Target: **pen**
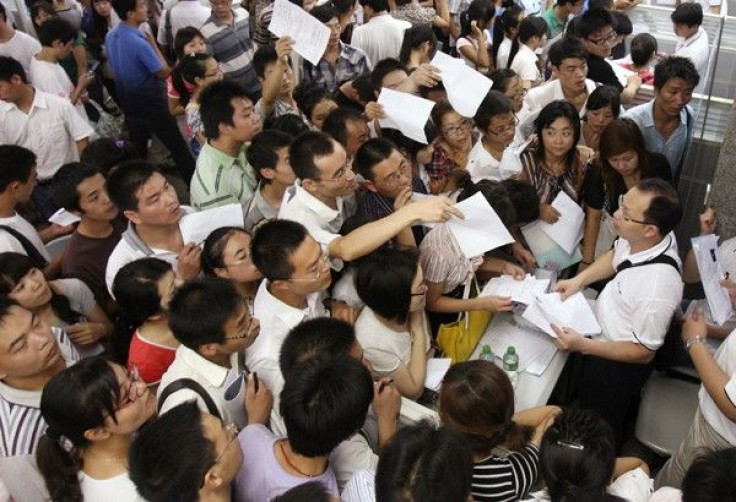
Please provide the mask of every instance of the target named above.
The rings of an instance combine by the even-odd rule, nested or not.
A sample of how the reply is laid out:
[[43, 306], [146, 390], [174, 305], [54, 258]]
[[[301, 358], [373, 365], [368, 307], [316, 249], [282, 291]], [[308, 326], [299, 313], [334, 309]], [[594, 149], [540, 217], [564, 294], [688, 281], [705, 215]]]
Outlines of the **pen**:
[[389, 378], [388, 380], [381, 381], [379, 385], [378, 393], [380, 394], [386, 386], [391, 385], [389, 384], [393, 383], [393, 378]]

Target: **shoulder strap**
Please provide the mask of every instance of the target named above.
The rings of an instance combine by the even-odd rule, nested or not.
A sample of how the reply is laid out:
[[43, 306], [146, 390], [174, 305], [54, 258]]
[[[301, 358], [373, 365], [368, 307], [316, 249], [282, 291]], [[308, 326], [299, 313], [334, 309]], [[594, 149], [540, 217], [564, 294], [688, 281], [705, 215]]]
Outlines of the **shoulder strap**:
[[10, 226], [4, 225], [0, 225], [0, 230], [4, 230], [13, 237], [20, 243], [34, 267], [41, 269], [45, 268], [49, 264], [43, 256], [39, 250], [31, 243], [29, 239], [20, 232]]
[[624, 261], [616, 268], [616, 273], [619, 273], [624, 270], [637, 267], [655, 264], [664, 264], [669, 265], [676, 269], [680, 274], [680, 269], [678, 264], [676, 260], [668, 255], [663, 253], [649, 260], [642, 262], [634, 264], [629, 260]]
[[187, 389], [193, 391], [204, 401], [209, 413], [218, 418], [222, 418], [217, 407], [211, 397], [199, 383], [189, 378], [184, 378], [175, 381], [166, 386], [159, 397], [157, 411], [160, 412], [167, 398], [176, 392]]

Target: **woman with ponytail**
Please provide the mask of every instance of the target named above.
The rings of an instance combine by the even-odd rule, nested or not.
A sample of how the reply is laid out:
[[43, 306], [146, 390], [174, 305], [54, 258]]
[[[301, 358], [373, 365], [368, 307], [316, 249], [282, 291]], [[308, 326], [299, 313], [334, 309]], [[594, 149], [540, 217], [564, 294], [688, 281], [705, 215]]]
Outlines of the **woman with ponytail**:
[[495, 8], [492, 2], [485, 0], [473, 0], [466, 11], [461, 14], [460, 18], [461, 32], [456, 44], [458, 52], [469, 66], [479, 71], [486, 71], [492, 68], [488, 48], [486, 30], [490, 25], [495, 13]]
[[156, 406], [155, 397], [138, 378], [134, 372], [129, 373], [122, 367], [98, 357], [81, 361], [53, 377], [44, 388], [40, 403], [41, 413], [48, 427], [38, 444], [36, 460], [52, 501], [75, 502], [133, 502], [142, 501], [128, 475], [127, 459], [132, 434], [154, 415]]
[[543, 47], [546, 41], [547, 24], [543, 18], [536, 16], [531, 16], [523, 19], [519, 26], [518, 36], [513, 40], [509, 56], [508, 67], [514, 71], [521, 78], [523, 87], [528, 89], [541, 83], [543, 79], [539, 64], [539, 60], [536, 54], [536, 50]]
[[434, 56], [437, 48], [437, 38], [432, 28], [426, 25], [416, 25], [405, 30], [403, 40], [399, 54], [399, 61], [409, 70], [413, 70], [417, 68], [422, 64], [429, 63]]
[[116, 330], [113, 340], [113, 351], [116, 361], [130, 368], [136, 367], [142, 379], [155, 393], [155, 387], [160, 381], [163, 374], [172, 362], [179, 344], [168, 326], [168, 306], [176, 284], [174, 273], [169, 263], [157, 258], [143, 258], [130, 263], [121, 268], [114, 279], [113, 292], [120, 308], [121, 313], [116, 323]]
[[524, 15], [524, 9], [520, 6], [515, 4], [506, 8], [501, 15], [497, 17], [494, 24], [492, 46], [492, 59], [494, 68], [499, 69], [507, 68], [511, 47], [513, 40], [517, 37], [520, 23]]
[[[473, 360], [454, 365], [446, 373], [439, 392], [438, 411], [442, 424], [457, 430], [465, 436], [473, 454], [473, 477], [472, 492], [473, 500], [480, 502], [518, 500], [524, 497], [537, 480], [539, 447], [543, 434], [561, 410], [555, 406], [546, 406], [527, 410], [514, 414], [514, 390], [508, 377], [500, 368], [491, 362], [483, 360]], [[502, 448], [510, 452], [505, 456], [498, 456], [492, 452], [497, 448]]]

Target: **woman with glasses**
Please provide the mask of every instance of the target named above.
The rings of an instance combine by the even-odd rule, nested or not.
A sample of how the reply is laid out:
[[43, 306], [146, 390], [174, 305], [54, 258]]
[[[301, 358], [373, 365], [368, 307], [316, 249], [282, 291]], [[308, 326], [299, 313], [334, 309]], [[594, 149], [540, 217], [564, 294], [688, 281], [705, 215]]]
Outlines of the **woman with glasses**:
[[222, 227], [212, 232], [204, 242], [202, 257], [202, 269], [205, 275], [219, 277], [231, 280], [240, 294], [247, 303], [252, 312], [253, 303], [258, 287], [263, 276], [258, 270], [252, 261], [250, 248], [251, 242], [251, 233], [239, 227]]
[[660, 178], [671, 183], [671, 169], [668, 161], [662, 154], [647, 151], [642, 133], [634, 121], [627, 118], [619, 118], [611, 122], [601, 133], [599, 160], [593, 164], [587, 174], [583, 189], [583, 197], [586, 209], [586, 220], [584, 232], [582, 269], [586, 267], [602, 254], [611, 249], [616, 233], [613, 227], [613, 215], [618, 210], [620, 198], [632, 187], [645, 178]]
[[116, 332], [112, 341], [113, 353], [116, 361], [131, 368], [136, 367], [142, 379], [154, 392], [163, 375], [173, 361], [179, 344], [169, 327], [168, 306], [177, 283], [170, 263], [156, 258], [144, 258], [130, 263], [121, 268], [115, 278], [113, 285], [113, 293], [120, 307], [120, 315], [116, 323]]
[[516, 132], [518, 122], [513, 110], [513, 104], [511, 100], [499, 91], [490, 90], [481, 103], [474, 118], [475, 125], [482, 134], [481, 140], [476, 143], [469, 155], [468, 163], [466, 168], [473, 182], [477, 182], [483, 179], [498, 181], [517, 175], [518, 172], [505, 170], [501, 163], [506, 148], [513, 142]]
[[471, 121], [457, 113], [447, 101], [443, 100], [434, 105], [431, 115], [431, 119], [439, 134], [432, 144], [433, 148], [431, 160], [425, 167], [430, 181], [430, 193], [435, 194], [451, 194], [457, 190], [458, 186], [452, 175], [454, 170], [465, 170], [470, 152], [474, 142], [474, 135]]
[[81, 361], [53, 377], [44, 387], [40, 404], [41, 413], [48, 428], [40, 440], [36, 454], [38, 467], [45, 480], [51, 500], [67, 502], [113, 502], [142, 501], [128, 475], [128, 453], [134, 432], [154, 415], [156, 407], [155, 397], [134, 371], [129, 373], [121, 366], [96, 357]]
[[597, 153], [599, 151], [600, 137], [604, 129], [614, 120], [618, 118], [621, 110], [620, 103], [620, 93], [616, 88], [609, 86], [599, 86], [590, 95], [586, 105], [586, 113], [581, 122], [581, 136], [579, 145], [585, 146], [592, 149]]

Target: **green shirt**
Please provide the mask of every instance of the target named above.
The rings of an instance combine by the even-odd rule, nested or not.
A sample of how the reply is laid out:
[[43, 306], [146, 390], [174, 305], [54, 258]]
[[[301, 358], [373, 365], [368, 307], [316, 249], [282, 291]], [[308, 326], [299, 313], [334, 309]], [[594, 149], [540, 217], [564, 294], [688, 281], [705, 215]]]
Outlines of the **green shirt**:
[[255, 175], [245, 156], [245, 146], [242, 147], [237, 157], [232, 157], [213, 147], [207, 142], [203, 147], [197, 159], [195, 173], [192, 179], [190, 188], [192, 204], [198, 211], [233, 203], [246, 204], [253, 194], [256, 184]]
[[554, 5], [546, 10], [542, 16], [547, 24], [547, 35], [548, 39], [552, 39], [564, 31], [568, 20], [560, 21], [556, 14], [554, 10]]

